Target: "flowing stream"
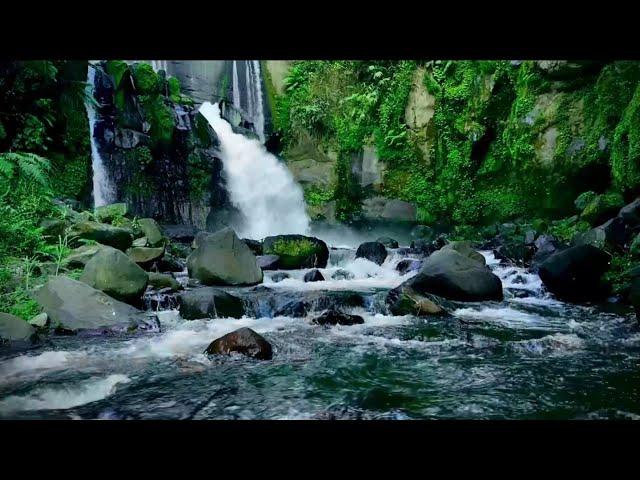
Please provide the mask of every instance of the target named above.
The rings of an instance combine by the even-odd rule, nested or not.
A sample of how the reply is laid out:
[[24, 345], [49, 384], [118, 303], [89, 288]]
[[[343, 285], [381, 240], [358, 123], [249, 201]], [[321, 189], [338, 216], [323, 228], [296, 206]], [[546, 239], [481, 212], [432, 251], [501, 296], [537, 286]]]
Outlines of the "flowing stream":
[[[278, 272], [266, 272], [264, 286], [228, 289], [251, 305], [255, 314], [241, 319], [183, 320], [175, 310], [159, 311], [163, 333], [121, 337], [53, 337], [49, 343], [26, 353], [0, 359], [0, 418], [140, 419], [340, 419], [347, 418], [402, 419], [449, 418], [493, 419], [570, 418], [640, 418], [640, 336], [631, 315], [609, 313], [598, 308], [564, 304], [546, 295], [537, 276], [518, 268], [501, 266], [485, 251], [490, 266], [503, 282], [505, 301], [462, 304], [443, 318], [388, 315], [383, 300], [387, 290], [406, 280], [393, 269], [401, 257], [393, 251], [382, 266], [355, 257], [354, 248], [332, 249], [328, 267], [321, 270], [328, 282], [303, 283], [304, 270], [290, 272], [291, 278], [274, 284], [272, 277]], [[202, 353], [211, 340], [242, 326], [251, 327], [274, 344], [275, 353], [272, 361], [255, 361], [239, 356], [209, 358]], [[287, 299], [326, 299], [365, 319], [364, 325], [324, 327], [310, 323], [317, 311], [299, 319], [274, 312]], [[349, 272], [351, 279], [330, 279], [338, 270]], [[363, 300], [348, 308], [354, 295]]]

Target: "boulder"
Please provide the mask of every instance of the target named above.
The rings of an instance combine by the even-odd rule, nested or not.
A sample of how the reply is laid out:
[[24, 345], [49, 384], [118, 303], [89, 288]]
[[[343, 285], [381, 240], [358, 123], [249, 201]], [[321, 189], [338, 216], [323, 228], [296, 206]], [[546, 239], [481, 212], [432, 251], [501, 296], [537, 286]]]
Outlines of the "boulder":
[[621, 208], [618, 214], [618, 217], [622, 218], [626, 225], [631, 227], [635, 227], [640, 226], [640, 198], [636, 198], [633, 202], [630, 203]]
[[346, 270], [342, 269], [337, 269], [331, 276], [332, 279], [337, 280], [350, 280], [354, 278], [354, 274]]
[[256, 240], [248, 239], [242, 239], [252, 251], [255, 255], [262, 255], [263, 251], [262, 242]]
[[161, 272], [182, 272], [184, 269], [184, 264], [176, 257], [172, 255], [165, 252], [164, 256], [155, 263], [157, 269]]
[[429, 255], [438, 249], [439, 247], [436, 246], [433, 241], [429, 240], [422, 239], [418, 239], [411, 242], [410, 248], [414, 250], [418, 253], [424, 255]]
[[609, 193], [596, 196], [592, 201], [587, 204], [581, 214], [581, 218], [588, 222], [593, 226], [602, 224], [617, 214], [624, 205], [623, 197], [619, 194], [615, 193]]
[[640, 234], [637, 234], [633, 239], [630, 244], [629, 248], [629, 252], [632, 256], [636, 258], [640, 258]]
[[148, 218], [143, 218], [138, 220], [138, 225], [144, 236], [147, 240], [147, 245], [150, 247], [157, 247], [164, 246], [165, 242], [165, 239], [162, 233], [158, 224], [154, 219]]
[[358, 248], [356, 252], [356, 258], [364, 258], [377, 264], [381, 266], [387, 256], [387, 251], [385, 247], [382, 243], [376, 242], [366, 242], [361, 244]]
[[416, 222], [417, 211], [415, 205], [408, 202], [397, 199], [391, 199], [384, 197], [372, 197], [364, 200], [362, 204], [362, 211], [363, 217], [367, 220], [379, 221], [412, 222]]
[[148, 269], [152, 265], [154, 261], [158, 260], [164, 255], [165, 251], [164, 247], [153, 248], [149, 247], [132, 247], [126, 250], [127, 256], [134, 262], [139, 265], [143, 268]]
[[244, 327], [223, 336], [213, 341], [207, 348], [204, 353], [211, 355], [216, 354], [221, 354], [228, 355], [235, 352], [254, 358], [264, 360], [270, 360], [273, 356], [271, 344], [263, 337], [251, 329]]
[[540, 265], [538, 270], [540, 278], [547, 289], [559, 298], [573, 301], [586, 300], [594, 298], [601, 298], [606, 292], [601, 282], [602, 275], [608, 270], [611, 258], [609, 254], [591, 245], [578, 245], [554, 254], [549, 257]]
[[148, 241], [146, 237], [141, 237], [136, 239], [132, 242], [132, 246], [135, 247], [145, 247], [149, 246], [148, 243]]
[[94, 255], [104, 248], [112, 248], [99, 244], [93, 244], [91, 245], [84, 245], [74, 249], [63, 261], [64, 266], [72, 269], [83, 268]]
[[430, 242], [434, 240], [436, 236], [436, 233], [434, 229], [428, 226], [422, 225], [418, 225], [413, 228], [410, 234], [412, 238], [417, 239], [426, 240], [424, 241]]
[[364, 320], [361, 316], [348, 314], [335, 310], [328, 310], [323, 313], [317, 317], [312, 320], [313, 323], [320, 325], [348, 325], [363, 324]]
[[179, 242], [188, 243], [193, 241], [198, 232], [197, 228], [193, 226], [187, 225], [163, 225], [162, 229], [166, 237], [167, 237], [171, 240]]
[[394, 315], [406, 315], [423, 316], [438, 315], [446, 313], [442, 306], [443, 300], [433, 295], [427, 293], [423, 294], [418, 293], [412, 288], [404, 284], [389, 291], [385, 301], [389, 307], [390, 312]]
[[44, 328], [49, 324], [49, 320], [48, 316], [45, 312], [41, 312], [43, 313], [38, 314], [28, 321], [29, 324], [37, 328]]
[[392, 248], [394, 249], [399, 247], [399, 243], [394, 239], [389, 237], [380, 237], [375, 241], [379, 243], [380, 243], [386, 247], [388, 248]]
[[[124, 251], [132, 245], [133, 238], [131, 232], [127, 229], [116, 227], [110, 225], [89, 221], [83, 221], [73, 225], [70, 229], [69, 234], [70, 239], [77, 239], [92, 240], [102, 244], [110, 246], [118, 249]], [[77, 242], [72, 240], [72, 244]]]
[[256, 258], [247, 245], [238, 238], [233, 230], [228, 227], [205, 238], [189, 256], [187, 260], [187, 266], [190, 276], [197, 279], [206, 285], [253, 285], [263, 282], [263, 273], [257, 263]]
[[212, 233], [205, 231], [201, 231], [196, 234], [192, 242], [191, 243], [191, 247], [194, 249], [198, 248], [199, 245], [203, 243], [204, 239], [205, 239], [212, 235]]
[[593, 201], [597, 196], [596, 192], [590, 191], [586, 191], [581, 194], [575, 199], [574, 204], [577, 210], [581, 212], [585, 209], [587, 205]]
[[443, 246], [440, 250], [453, 250], [470, 259], [482, 265], [486, 265], [486, 261], [483, 255], [478, 252], [471, 247], [471, 242], [465, 241], [453, 241]]
[[148, 272], [148, 284], [153, 287], [157, 289], [169, 288], [173, 291], [182, 290], [183, 287], [181, 285], [172, 275], [153, 272]]
[[147, 273], [122, 252], [113, 248], [105, 247], [93, 256], [87, 263], [79, 280], [92, 287], [97, 289], [118, 300], [129, 303], [135, 303], [140, 299], [146, 288], [148, 281]]
[[277, 283], [287, 278], [290, 278], [289, 274], [288, 274], [285, 272], [279, 272], [272, 275], [271, 280], [275, 283]]
[[240, 318], [244, 315], [245, 311], [243, 303], [241, 299], [226, 292], [220, 289], [209, 287], [200, 287], [180, 294], [178, 298], [180, 314], [183, 318], [188, 320], [206, 318], [222, 318], [227, 317], [236, 318]]
[[98, 207], [95, 208], [94, 216], [99, 222], [103, 222], [110, 223], [115, 219], [120, 217], [124, 217], [128, 212], [128, 208], [126, 203], [116, 203], [112, 204]]
[[447, 299], [465, 301], [502, 300], [503, 296], [501, 280], [486, 267], [476, 260], [464, 255], [449, 247], [435, 252], [425, 260], [421, 269], [416, 275], [402, 284], [411, 288], [420, 294], [430, 293]]
[[325, 280], [323, 276], [319, 270], [315, 269], [313, 269], [305, 274], [304, 277], [304, 282], [310, 282], [323, 281]]
[[614, 217], [603, 224], [599, 226], [582, 233], [577, 233], [572, 240], [572, 245], [576, 246], [581, 245], [592, 245], [601, 249], [622, 249], [626, 242], [627, 238], [627, 233], [625, 224], [623, 219], [619, 217]]
[[263, 242], [263, 253], [266, 255], [277, 255], [280, 257], [279, 268], [284, 269], [325, 268], [327, 264], [329, 256], [329, 250], [325, 242], [317, 238], [300, 235], [279, 235], [275, 236], [266, 237]]
[[423, 262], [419, 260], [408, 259], [404, 259], [397, 264], [395, 269], [402, 275], [412, 271], [419, 270], [422, 266]]
[[550, 256], [559, 251], [564, 247], [551, 235], [541, 235], [535, 240], [534, 246], [536, 250], [532, 259], [532, 271], [537, 272], [538, 266]]
[[82, 282], [63, 276], [58, 276], [49, 279], [47, 283], [34, 294], [36, 300], [48, 315], [52, 326], [57, 329], [70, 332], [77, 332], [86, 330], [97, 331], [132, 331], [137, 330], [160, 331], [160, 325], [156, 315], [148, 314], [113, 298], [101, 291], [93, 288]]
[[47, 219], [43, 219], [39, 225], [42, 230], [42, 236], [57, 239], [59, 236], [64, 237], [65, 233], [66, 224], [64, 220], [56, 219]]
[[16, 342], [33, 342], [36, 338], [36, 329], [22, 318], [6, 313], [0, 312], [0, 347], [4, 344], [10, 344]]
[[256, 257], [258, 265], [262, 270], [277, 270], [280, 257], [276, 255], [261, 255]]

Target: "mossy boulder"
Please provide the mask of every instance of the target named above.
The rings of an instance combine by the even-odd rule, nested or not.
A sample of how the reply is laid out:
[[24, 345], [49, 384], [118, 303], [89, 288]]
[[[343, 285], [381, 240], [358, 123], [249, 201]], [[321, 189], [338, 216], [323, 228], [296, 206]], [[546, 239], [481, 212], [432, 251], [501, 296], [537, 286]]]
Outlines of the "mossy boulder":
[[153, 287], [157, 289], [169, 288], [174, 291], [182, 290], [180, 289], [184, 288], [181, 285], [172, 275], [153, 272], [148, 272], [148, 284]]
[[70, 254], [64, 259], [63, 264], [65, 267], [73, 269], [80, 268], [84, 268], [90, 259], [103, 248], [110, 248], [98, 243], [94, 244], [83, 245], [72, 250]]
[[124, 251], [131, 246], [133, 239], [132, 232], [126, 229], [112, 226], [107, 224], [89, 221], [83, 221], [73, 225], [69, 230], [69, 234], [72, 244], [77, 244], [80, 239], [97, 241], [96, 242], [116, 248], [119, 250]]
[[147, 245], [151, 247], [156, 247], [163, 246], [165, 242], [165, 239], [162, 233], [158, 224], [154, 219], [148, 218], [143, 218], [138, 220], [138, 224], [143, 234], [147, 240]]
[[386, 302], [389, 307], [390, 312], [394, 315], [406, 315], [423, 316], [440, 315], [446, 313], [442, 306], [443, 300], [434, 295], [426, 293], [422, 294], [419, 293], [409, 286], [402, 285], [389, 292], [386, 298]]
[[93, 288], [100, 290], [118, 300], [129, 303], [135, 303], [139, 301], [148, 283], [148, 277], [147, 273], [122, 252], [112, 248], [102, 248], [86, 265], [80, 280]]
[[601, 224], [605, 222], [616, 215], [620, 209], [624, 206], [624, 200], [621, 194], [614, 193], [605, 194], [599, 195], [587, 204], [583, 211], [582, 210], [581, 218], [588, 222], [593, 226]]
[[240, 240], [232, 229], [226, 228], [202, 239], [198, 246], [187, 258], [187, 266], [189, 275], [207, 285], [253, 285], [263, 282], [263, 273], [257, 263], [256, 257], [246, 244]]
[[472, 246], [471, 242], [465, 241], [454, 241], [447, 244], [440, 249], [443, 250], [451, 250], [455, 251], [468, 258], [482, 265], [486, 265], [486, 261], [483, 255], [476, 251]]
[[180, 294], [178, 298], [180, 314], [185, 319], [189, 320], [205, 318], [222, 318], [227, 317], [236, 318], [240, 318], [244, 315], [245, 311], [244, 305], [241, 299], [220, 289], [209, 287], [201, 287]]
[[140, 331], [160, 331], [159, 321], [155, 315], [143, 312], [126, 303], [116, 300], [105, 293], [82, 282], [63, 276], [49, 278], [47, 283], [34, 294], [35, 299], [49, 316], [53, 328], [69, 332], [77, 332], [87, 330], [100, 332], [109, 331], [123, 332]]
[[325, 268], [327, 264], [329, 256], [329, 250], [325, 242], [317, 238], [301, 235], [280, 235], [267, 237], [263, 240], [263, 255], [276, 255], [280, 257], [279, 264], [279, 268], [284, 269]]
[[130, 259], [143, 268], [148, 268], [157, 260], [163, 257], [165, 251], [164, 247], [155, 248], [147, 247], [130, 247], [126, 252]]
[[587, 191], [579, 195], [574, 202], [576, 209], [581, 212], [585, 209], [587, 205], [597, 198], [597, 194], [592, 191]]
[[128, 212], [128, 207], [126, 203], [115, 203], [113, 204], [97, 207], [96, 206], [94, 214], [96, 219], [100, 222], [106, 223], [110, 223], [116, 219], [121, 217], [125, 217]]
[[151, 95], [160, 93], [160, 87], [161, 83], [158, 75], [154, 70], [151, 65], [144, 63], [138, 63], [133, 69], [133, 77], [136, 90], [139, 95]]
[[45, 219], [40, 222], [40, 227], [42, 230], [42, 235], [45, 237], [49, 237], [55, 239], [59, 236], [63, 237], [65, 233], [66, 223], [64, 220], [58, 219]]

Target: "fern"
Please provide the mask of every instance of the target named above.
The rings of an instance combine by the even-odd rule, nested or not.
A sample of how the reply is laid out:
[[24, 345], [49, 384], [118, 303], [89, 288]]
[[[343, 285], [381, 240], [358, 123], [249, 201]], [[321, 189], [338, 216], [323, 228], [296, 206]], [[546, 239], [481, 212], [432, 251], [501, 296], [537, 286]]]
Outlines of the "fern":
[[14, 177], [17, 171], [19, 175], [27, 178], [42, 186], [47, 186], [48, 182], [48, 175], [50, 168], [50, 162], [45, 158], [33, 153], [25, 152], [4, 152], [0, 154], [0, 176], [8, 180]]

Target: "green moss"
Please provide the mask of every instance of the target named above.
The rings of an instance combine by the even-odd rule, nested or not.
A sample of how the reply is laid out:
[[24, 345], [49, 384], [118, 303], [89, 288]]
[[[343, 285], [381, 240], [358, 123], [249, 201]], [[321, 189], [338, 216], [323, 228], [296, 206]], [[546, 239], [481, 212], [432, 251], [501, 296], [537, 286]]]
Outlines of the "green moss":
[[319, 187], [319, 186], [312, 185], [304, 187], [304, 196], [306, 204], [312, 206], [320, 206], [325, 204], [333, 199], [334, 195], [331, 189]]
[[591, 191], [587, 191], [579, 195], [574, 202], [575, 207], [581, 212], [586, 208], [586, 206], [595, 200], [597, 196], [595, 192]]
[[616, 185], [623, 190], [636, 190], [640, 182], [640, 83], [636, 89], [632, 99], [624, 111], [622, 119], [615, 130], [611, 158], [611, 162], [613, 177]]
[[140, 97], [143, 107], [146, 119], [150, 123], [151, 127], [149, 133], [154, 146], [165, 146], [171, 143], [175, 127], [175, 122], [173, 114], [170, 107], [166, 103], [164, 97], [159, 95], [154, 95], [150, 96], [144, 96]]
[[562, 241], [569, 243], [576, 234], [585, 232], [591, 228], [589, 223], [574, 216], [569, 218], [556, 221], [548, 228], [548, 233]]
[[586, 206], [581, 214], [581, 218], [593, 225], [606, 220], [606, 217], [610, 217], [614, 216], [620, 208], [624, 206], [624, 200], [621, 194], [615, 193], [607, 193], [609, 194], [598, 195], [590, 202]]
[[282, 256], [297, 257], [305, 257], [313, 255], [316, 251], [316, 245], [311, 241], [307, 239], [293, 240], [287, 240], [281, 239], [274, 242], [269, 252], [271, 254]]
[[126, 76], [124, 75], [129, 73], [129, 65], [125, 61], [119, 60], [108, 60], [105, 65], [105, 69], [106, 73], [112, 77], [114, 82], [114, 87], [116, 90], [120, 88], [123, 78]]
[[138, 63], [133, 68], [133, 77], [135, 86], [138, 94], [141, 95], [155, 95], [161, 93], [161, 82], [159, 77], [150, 65], [145, 63]]

